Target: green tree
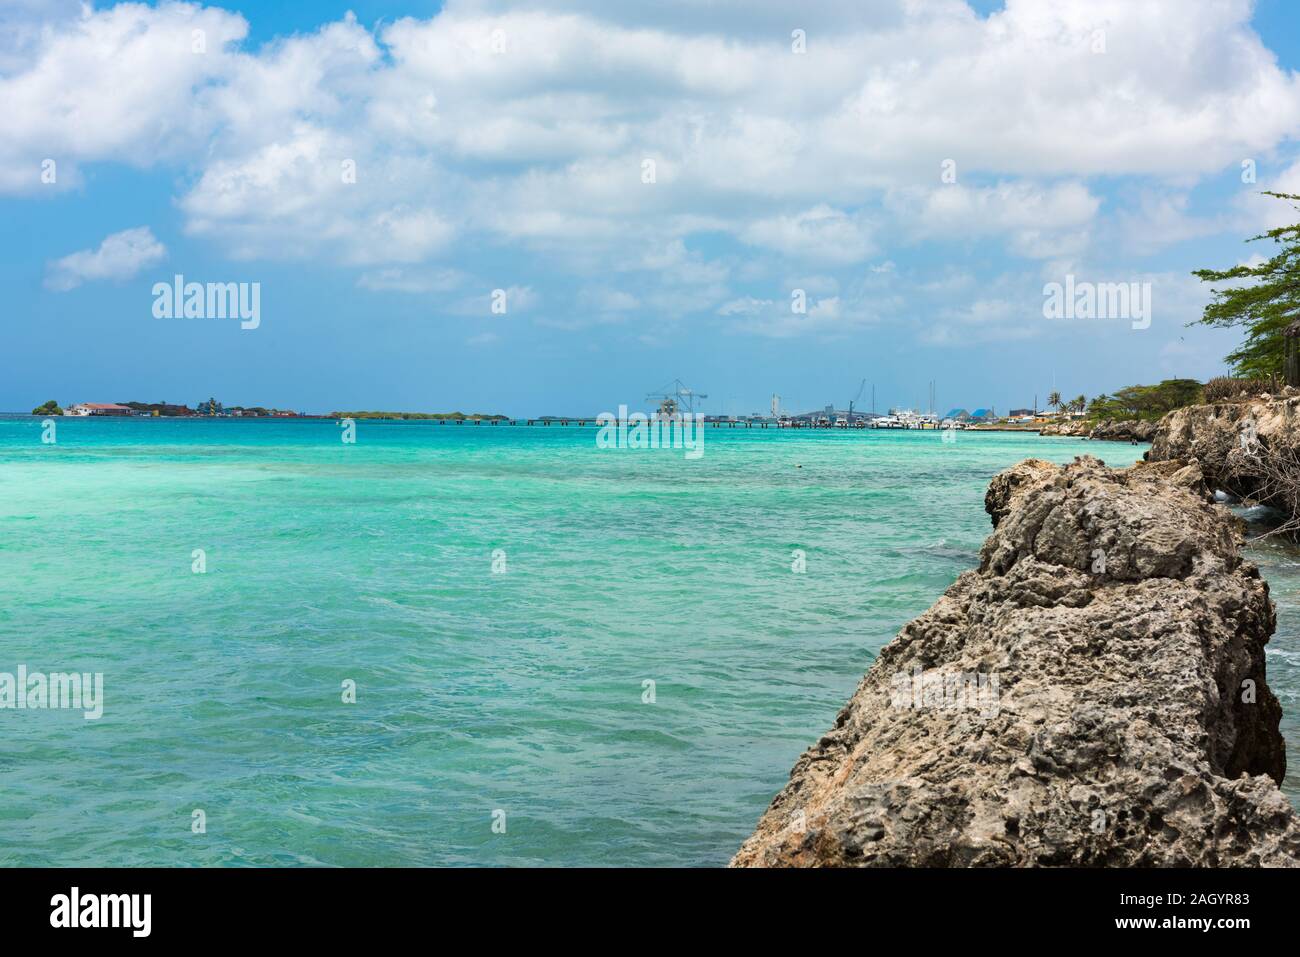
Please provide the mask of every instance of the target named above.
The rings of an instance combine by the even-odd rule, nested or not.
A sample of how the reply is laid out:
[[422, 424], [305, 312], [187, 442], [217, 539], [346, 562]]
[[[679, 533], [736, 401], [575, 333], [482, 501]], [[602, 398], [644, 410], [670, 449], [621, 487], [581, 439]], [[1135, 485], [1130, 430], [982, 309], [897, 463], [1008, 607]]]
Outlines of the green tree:
[[32, 415], [38, 416], [51, 415], [62, 415], [62, 410], [55, 400], [51, 400], [32, 410]]
[[[1213, 300], [1205, 308], [1199, 323], [1219, 327], [1245, 326], [1246, 341], [1226, 357], [1237, 376], [1264, 377], [1286, 373], [1288, 385], [1300, 385], [1300, 361], [1296, 360], [1296, 336], [1300, 334], [1300, 236], [1300, 223], [1270, 230], [1246, 241], [1270, 239], [1281, 248], [1273, 257], [1258, 265], [1239, 265], [1227, 270], [1199, 269], [1192, 274], [1206, 282], [1233, 282], [1246, 279], [1245, 284], [1223, 289], [1212, 288]], [[1283, 200], [1300, 201], [1300, 195], [1265, 191], [1264, 195]], [[1288, 328], [1294, 326], [1291, 330], [1291, 360], [1288, 364]]]
[[1061, 396], [1059, 392], [1054, 391], [1049, 394], [1047, 399], [1048, 405], [1057, 409], [1058, 411], [1061, 404]]
[[1113, 395], [1098, 396], [1089, 406], [1090, 415], [1095, 418], [1142, 419], [1158, 419], [1169, 411], [1203, 401], [1203, 389], [1198, 381], [1190, 379], [1172, 379], [1148, 386], [1136, 385], [1117, 390]]

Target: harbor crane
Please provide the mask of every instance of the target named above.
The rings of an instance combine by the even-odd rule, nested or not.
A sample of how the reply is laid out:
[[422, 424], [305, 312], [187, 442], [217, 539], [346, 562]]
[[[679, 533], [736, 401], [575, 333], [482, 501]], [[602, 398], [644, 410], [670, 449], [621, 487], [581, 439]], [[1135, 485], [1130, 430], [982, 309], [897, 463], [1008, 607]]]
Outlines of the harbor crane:
[[866, 379], [864, 378], [861, 383], [859, 389], [853, 399], [851, 399], [848, 405], [848, 414], [851, 421], [854, 411], [854, 407], [856, 403], [861, 397], [865, 389]]
[[708, 394], [697, 392], [688, 387], [679, 379], [674, 379], [672, 383], [660, 390], [647, 394], [646, 401], [659, 400], [658, 412], [661, 416], [670, 417], [682, 414], [694, 414], [696, 400], [708, 399]]

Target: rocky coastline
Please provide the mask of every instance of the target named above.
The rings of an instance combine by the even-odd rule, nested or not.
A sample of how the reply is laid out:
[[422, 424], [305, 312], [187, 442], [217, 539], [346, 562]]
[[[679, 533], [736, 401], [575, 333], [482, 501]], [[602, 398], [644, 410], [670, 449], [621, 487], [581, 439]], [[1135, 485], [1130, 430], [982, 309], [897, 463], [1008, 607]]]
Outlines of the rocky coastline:
[[1288, 388], [1282, 396], [1263, 395], [1177, 409], [1162, 419], [1145, 458], [1153, 462], [1187, 459], [1197, 459], [1209, 487], [1252, 502], [1277, 508], [1292, 520], [1300, 517], [1300, 390]]
[[[1241, 553], [1241, 522], [1215, 503], [1199, 464], [1171, 458], [1115, 470], [1087, 455], [1064, 467], [1030, 459], [994, 477], [985, 499], [994, 529], [982, 548], [979, 567], [963, 573], [931, 608], [906, 626], [880, 653], [830, 730], [799, 758], [790, 777], [732, 860], [732, 866], [1294, 866], [1300, 862], [1300, 821], [1278, 786], [1286, 770], [1280, 706], [1266, 682], [1264, 648], [1276, 624], [1267, 584]], [[1173, 422], [1156, 444], [1162, 455], [1186, 444]]]
[[1157, 430], [1157, 422], [1142, 420], [1128, 420], [1106, 419], [1099, 422], [1080, 420], [1068, 421], [1044, 426], [1038, 433], [1043, 436], [1058, 436], [1079, 437], [1094, 440], [1139, 442], [1143, 443], [1151, 441]]

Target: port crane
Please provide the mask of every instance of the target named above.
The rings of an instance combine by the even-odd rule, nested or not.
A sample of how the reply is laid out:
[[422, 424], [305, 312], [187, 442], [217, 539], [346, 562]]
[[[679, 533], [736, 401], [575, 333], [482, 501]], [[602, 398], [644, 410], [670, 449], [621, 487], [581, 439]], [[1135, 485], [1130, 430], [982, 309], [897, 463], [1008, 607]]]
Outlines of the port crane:
[[658, 400], [659, 404], [657, 410], [661, 416], [674, 416], [680, 414], [694, 414], [696, 400], [708, 399], [708, 394], [697, 392], [688, 387], [679, 379], [674, 379], [672, 383], [660, 390], [646, 394], [646, 401]]
[[864, 377], [856, 394], [850, 401], [848, 405], [848, 416], [851, 421], [854, 411], [854, 406], [861, 397], [865, 389], [866, 381]]

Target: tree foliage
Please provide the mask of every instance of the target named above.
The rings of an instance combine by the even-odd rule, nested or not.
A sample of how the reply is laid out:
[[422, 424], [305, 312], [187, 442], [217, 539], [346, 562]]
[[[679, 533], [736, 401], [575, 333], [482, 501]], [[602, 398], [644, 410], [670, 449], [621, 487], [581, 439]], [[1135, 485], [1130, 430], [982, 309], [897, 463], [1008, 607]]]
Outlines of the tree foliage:
[[[1192, 274], [1206, 282], [1246, 282], [1227, 288], [1212, 288], [1213, 299], [1197, 322], [1216, 327], [1244, 326], [1246, 340], [1225, 358], [1238, 376], [1265, 377], [1284, 374], [1286, 327], [1300, 317], [1300, 223], [1270, 230], [1246, 241], [1271, 240], [1280, 248], [1273, 257], [1258, 265], [1239, 265], [1227, 270], [1199, 269]], [[1263, 194], [1282, 200], [1300, 201], [1300, 195], [1267, 191]]]
[[1088, 406], [1089, 414], [1095, 418], [1138, 419], [1158, 419], [1172, 410], [1201, 402], [1203, 398], [1202, 386], [1199, 381], [1192, 379], [1169, 379], [1154, 385], [1135, 385], [1118, 390], [1111, 395], [1104, 395], [1094, 398]]

